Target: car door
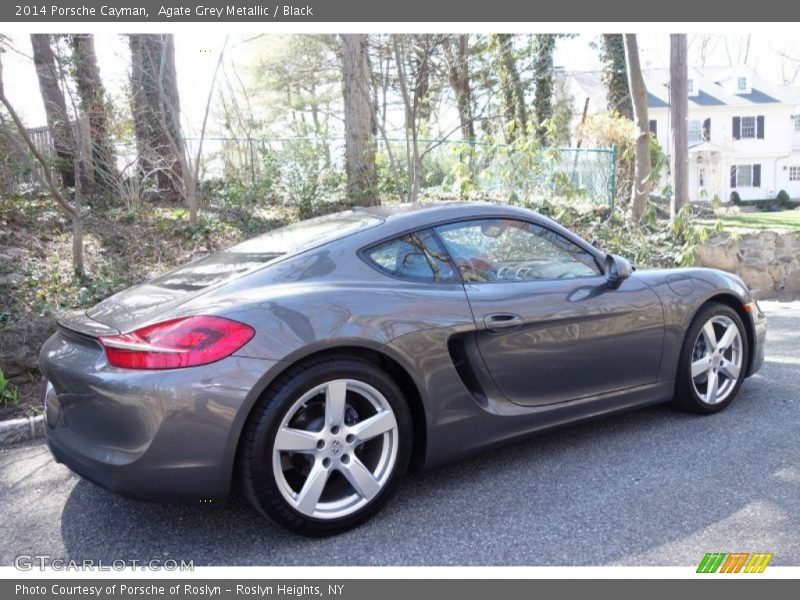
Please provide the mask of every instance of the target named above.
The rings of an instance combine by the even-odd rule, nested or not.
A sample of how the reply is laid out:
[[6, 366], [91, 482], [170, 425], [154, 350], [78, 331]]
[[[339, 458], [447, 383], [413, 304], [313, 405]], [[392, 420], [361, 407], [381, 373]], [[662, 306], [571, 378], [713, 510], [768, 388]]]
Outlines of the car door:
[[477, 344], [486, 367], [498, 388], [510, 401], [524, 405], [543, 405], [603, 394], [652, 383], [657, 380], [663, 340], [663, 313], [659, 298], [648, 286], [631, 276], [615, 289], [610, 288], [592, 253], [564, 236], [542, 225], [515, 219], [477, 219], [439, 226], [436, 231], [460, 271], [475, 319]]

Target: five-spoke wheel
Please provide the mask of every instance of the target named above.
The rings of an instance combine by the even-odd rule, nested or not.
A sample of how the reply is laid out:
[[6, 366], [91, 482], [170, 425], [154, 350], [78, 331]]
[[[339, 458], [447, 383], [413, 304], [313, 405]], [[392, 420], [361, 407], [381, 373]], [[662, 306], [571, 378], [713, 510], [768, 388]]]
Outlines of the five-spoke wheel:
[[681, 355], [676, 384], [676, 403], [681, 407], [695, 412], [708, 413], [716, 412], [729, 404], [738, 391], [745, 374], [748, 348], [743, 323], [738, 313], [728, 306], [721, 304], [709, 304], [699, 311], [689, 328]]
[[352, 379], [335, 379], [317, 386], [302, 395], [286, 413], [276, 434], [273, 452], [273, 473], [280, 490], [287, 502], [299, 512], [310, 517], [329, 519], [350, 515], [375, 497], [391, 475], [397, 454], [397, 423], [393, 410], [383, 395], [371, 385]]
[[695, 343], [692, 357], [691, 374], [695, 391], [705, 403], [714, 404], [724, 401], [731, 393], [739, 379], [743, 358], [743, 341], [737, 324], [727, 315], [718, 315], [706, 321]]
[[281, 377], [275, 388], [265, 395], [249, 421], [240, 459], [245, 493], [257, 508], [281, 524], [306, 535], [322, 535], [338, 532], [356, 525], [376, 512], [387, 499], [407, 466], [410, 455], [411, 437], [410, 415], [402, 394], [392, 379], [376, 365], [360, 359], [346, 358], [328, 358], [298, 366]]

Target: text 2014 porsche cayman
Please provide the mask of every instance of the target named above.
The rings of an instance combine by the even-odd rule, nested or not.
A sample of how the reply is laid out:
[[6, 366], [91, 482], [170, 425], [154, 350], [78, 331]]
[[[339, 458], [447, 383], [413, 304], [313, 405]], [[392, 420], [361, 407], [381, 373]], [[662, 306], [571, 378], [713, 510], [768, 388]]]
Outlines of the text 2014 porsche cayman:
[[177, 269], [150, 282], [119, 293], [87, 311], [61, 315], [58, 330], [42, 349], [48, 443], [54, 456], [82, 476], [112, 490], [143, 498], [224, 499], [237, 483], [259, 511], [287, 527], [305, 534], [335, 533], [364, 521], [388, 500], [409, 465], [428, 467], [545, 429], [638, 406], [667, 401], [697, 413], [716, 413], [732, 402], [744, 378], [762, 366], [766, 319], [742, 281], [736, 275], [703, 268], [634, 271], [625, 259], [605, 254], [549, 219], [520, 208], [491, 204], [442, 203], [353, 210], [290, 225]]

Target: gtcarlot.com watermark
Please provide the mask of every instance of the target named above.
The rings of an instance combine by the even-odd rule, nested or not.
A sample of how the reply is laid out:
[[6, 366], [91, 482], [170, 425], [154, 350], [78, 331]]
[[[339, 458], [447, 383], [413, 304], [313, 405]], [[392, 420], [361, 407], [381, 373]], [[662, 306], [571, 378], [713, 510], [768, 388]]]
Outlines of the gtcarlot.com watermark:
[[131, 569], [138, 570], [189, 571], [194, 571], [193, 560], [159, 559], [140, 560], [136, 559], [118, 559], [111, 561], [85, 559], [81, 560], [66, 559], [43, 554], [22, 554], [15, 557], [13, 566], [20, 571], [43, 570], [66, 571], [122, 571]]

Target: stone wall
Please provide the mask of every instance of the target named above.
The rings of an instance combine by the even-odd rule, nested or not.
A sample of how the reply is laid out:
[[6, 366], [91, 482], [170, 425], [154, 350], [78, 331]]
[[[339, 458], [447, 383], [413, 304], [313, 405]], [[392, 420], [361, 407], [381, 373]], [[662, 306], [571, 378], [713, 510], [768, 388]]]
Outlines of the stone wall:
[[708, 242], [697, 247], [697, 265], [738, 273], [759, 299], [800, 299], [800, 231], [785, 233], [773, 231], [762, 231], [735, 235], [727, 233], [711, 238]]

